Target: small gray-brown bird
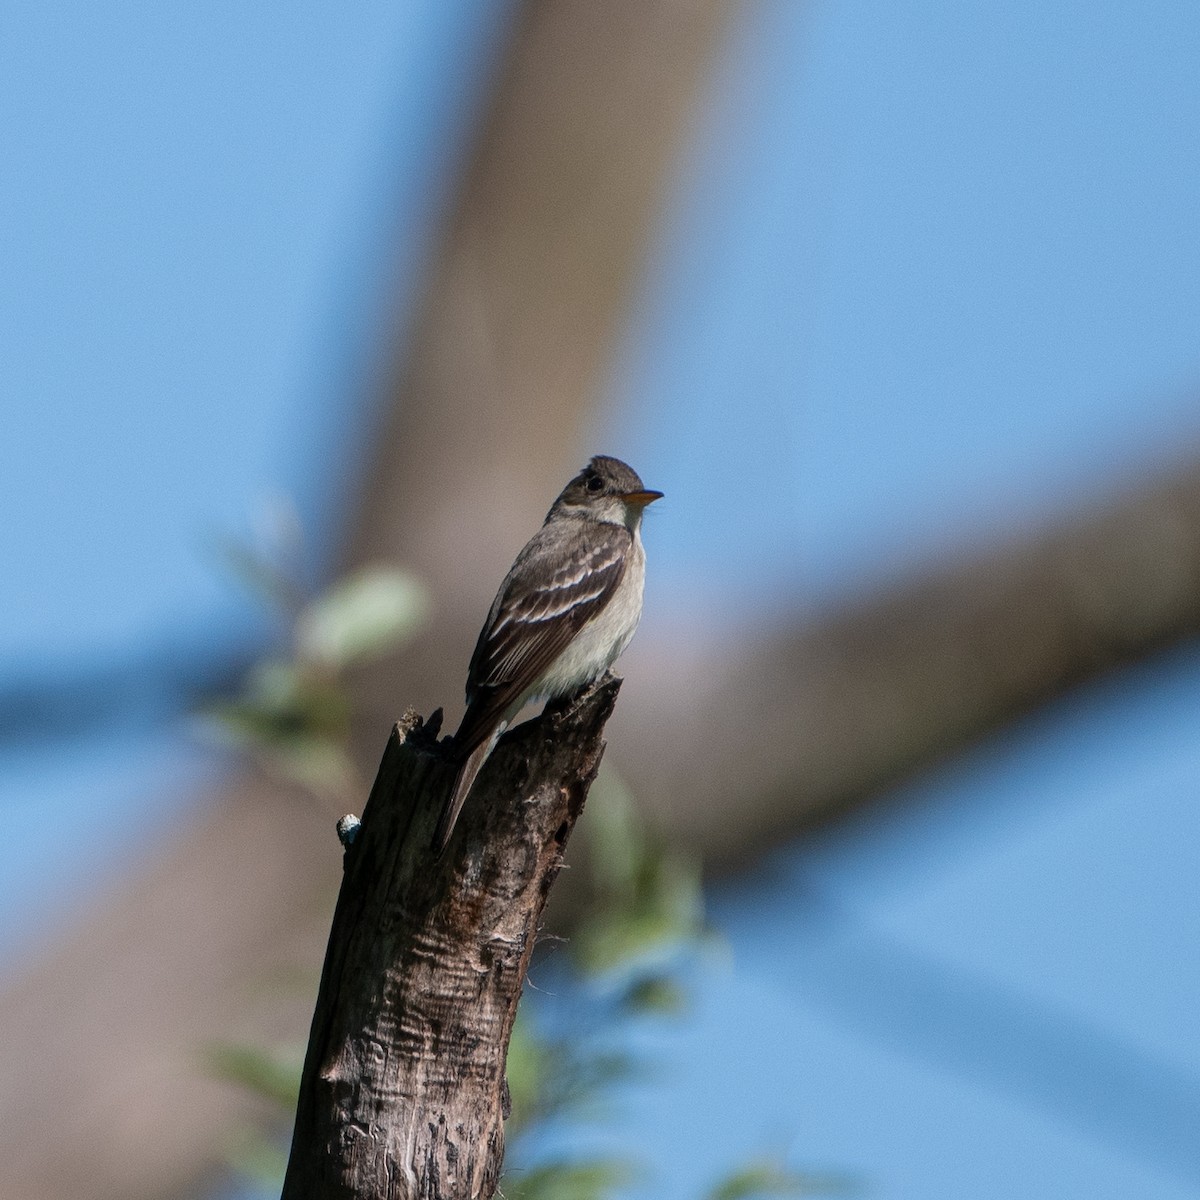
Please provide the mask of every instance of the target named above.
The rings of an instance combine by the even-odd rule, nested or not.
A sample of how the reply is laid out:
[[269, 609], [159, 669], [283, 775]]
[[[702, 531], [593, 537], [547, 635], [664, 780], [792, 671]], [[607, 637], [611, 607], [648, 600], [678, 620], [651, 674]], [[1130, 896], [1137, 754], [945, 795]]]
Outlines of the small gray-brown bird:
[[463, 805], [486, 758], [515, 715], [529, 700], [558, 698], [576, 692], [603, 674], [626, 648], [638, 625], [643, 604], [644, 558], [640, 529], [645, 507], [663, 493], [646, 489], [636, 472], [617, 458], [597, 456], [567, 485], [552, 506], [542, 527], [520, 552], [497, 593], [471, 659], [466, 687], [467, 708], [452, 745], [461, 763], [434, 834], [434, 851], [440, 855], [446, 848]]

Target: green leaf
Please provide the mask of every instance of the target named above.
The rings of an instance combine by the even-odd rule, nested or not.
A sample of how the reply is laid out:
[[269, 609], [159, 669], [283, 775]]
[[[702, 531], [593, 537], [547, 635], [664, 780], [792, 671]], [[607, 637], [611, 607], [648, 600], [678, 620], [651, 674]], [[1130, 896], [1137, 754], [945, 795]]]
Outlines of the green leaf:
[[573, 959], [585, 974], [602, 975], [628, 968], [683, 945], [697, 944], [705, 931], [699, 864], [670, 851], [667, 846], [650, 834], [640, 820], [628, 791], [612, 771], [601, 771], [589, 809], [592, 838], [591, 866], [597, 897], [571, 943]]
[[527, 1171], [507, 1174], [503, 1177], [503, 1192], [513, 1200], [600, 1200], [632, 1182], [636, 1175], [630, 1164], [617, 1160], [594, 1160], [581, 1162], [552, 1162]]
[[639, 823], [632, 794], [612, 768], [602, 766], [593, 787], [588, 809], [589, 833], [591, 838], [590, 869], [598, 890], [610, 897], [631, 896], [635, 891], [640, 865], [646, 853], [647, 835]]
[[258, 550], [231, 536], [217, 536], [211, 540], [216, 553], [224, 562], [231, 572], [247, 589], [280, 614], [290, 619], [302, 606], [301, 588], [286, 570], [272, 562], [266, 553]]
[[720, 1182], [708, 1193], [707, 1200], [751, 1200], [765, 1197], [846, 1194], [857, 1190], [847, 1176], [792, 1171], [779, 1161], [764, 1160], [751, 1163], [735, 1171]]
[[650, 975], [635, 979], [627, 990], [621, 1002], [628, 1011], [635, 1013], [649, 1013], [661, 1015], [678, 1015], [687, 1009], [688, 996], [684, 988], [668, 975]]
[[335, 798], [341, 803], [352, 803], [360, 789], [355, 767], [349, 756], [336, 741], [330, 739], [301, 737], [290, 741], [278, 743], [267, 748], [261, 754], [262, 763], [271, 774], [296, 784], [319, 796]]
[[303, 1062], [303, 1048], [293, 1047], [272, 1051], [240, 1043], [217, 1043], [208, 1050], [207, 1058], [211, 1073], [228, 1081], [240, 1084], [279, 1107], [284, 1115], [294, 1111], [298, 1096]]
[[225, 1159], [230, 1167], [258, 1185], [277, 1191], [282, 1184], [286, 1170], [288, 1155], [281, 1145], [273, 1139], [262, 1133], [248, 1133], [234, 1140], [225, 1150]]
[[518, 1010], [508, 1047], [505, 1070], [513, 1112], [505, 1125], [511, 1135], [529, 1125], [543, 1108], [548, 1075], [553, 1069], [552, 1053], [547, 1043], [536, 1034], [526, 1016], [527, 1009], [521, 1006]]
[[428, 593], [413, 574], [399, 569], [379, 566], [365, 569], [344, 579], [301, 611], [296, 624], [296, 637], [299, 656], [304, 660], [338, 668], [373, 657], [406, 642], [423, 624], [429, 608]]
[[622, 1052], [598, 1050], [582, 1037], [545, 1038], [538, 1034], [529, 1020], [521, 1015], [527, 1010], [522, 1007], [519, 1011], [509, 1046], [505, 1071], [513, 1112], [505, 1125], [510, 1137], [518, 1135], [539, 1122], [570, 1115], [577, 1117], [593, 1115], [601, 1109], [611, 1084], [635, 1074], [637, 1063]]
[[632, 893], [605, 898], [580, 927], [571, 944], [573, 954], [585, 974], [601, 975], [643, 964], [684, 947], [698, 945], [703, 934], [703, 904], [699, 868], [693, 864], [669, 857], [661, 848], [646, 843], [641, 852], [641, 860]]

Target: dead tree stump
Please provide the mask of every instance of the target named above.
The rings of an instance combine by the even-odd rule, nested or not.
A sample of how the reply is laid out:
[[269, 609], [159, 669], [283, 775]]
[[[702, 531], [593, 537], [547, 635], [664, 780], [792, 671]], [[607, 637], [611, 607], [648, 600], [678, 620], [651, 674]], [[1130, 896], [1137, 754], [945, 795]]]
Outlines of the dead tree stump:
[[621, 683], [608, 675], [579, 696], [506, 733], [483, 768], [444, 858], [436, 860], [429, 847], [439, 808], [451, 783], [453, 766], [437, 742], [437, 726], [410, 715], [393, 729], [355, 839], [345, 852], [345, 873], [336, 907], [303, 1072], [283, 1200], [461, 1200], [492, 1197], [502, 1165], [507, 1094], [504, 1073], [508, 1043], [545, 901], [604, 750], [602, 735]]

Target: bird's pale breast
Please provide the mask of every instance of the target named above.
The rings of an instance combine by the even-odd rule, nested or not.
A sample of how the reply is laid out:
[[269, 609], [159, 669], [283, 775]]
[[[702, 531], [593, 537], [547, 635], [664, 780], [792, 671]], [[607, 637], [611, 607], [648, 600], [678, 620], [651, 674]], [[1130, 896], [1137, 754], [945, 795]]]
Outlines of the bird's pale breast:
[[551, 698], [570, 694], [600, 676], [623, 652], [637, 628], [642, 611], [645, 567], [644, 551], [639, 533], [635, 533], [625, 572], [620, 584], [608, 604], [578, 632], [566, 648], [542, 676], [532, 691], [531, 697]]

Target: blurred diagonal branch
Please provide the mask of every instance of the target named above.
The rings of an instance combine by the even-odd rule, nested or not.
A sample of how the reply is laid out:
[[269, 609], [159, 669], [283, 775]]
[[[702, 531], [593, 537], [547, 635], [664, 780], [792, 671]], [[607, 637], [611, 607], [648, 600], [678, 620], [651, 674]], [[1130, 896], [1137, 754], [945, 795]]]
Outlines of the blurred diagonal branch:
[[638, 742], [638, 724], [649, 711], [665, 712], [682, 679], [667, 662], [629, 689], [626, 719], [613, 731], [625, 772], [662, 821], [713, 865], [733, 863], [807, 826], [821, 822], [1081, 682], [1200, 633], [1200, 463], [1193, 462], [1039, 532], [941, 566], [824, 619], [782, 628], [730, 648], [722, 660], [687, 664], [688, 712], [675, 714], [669, 736]]

